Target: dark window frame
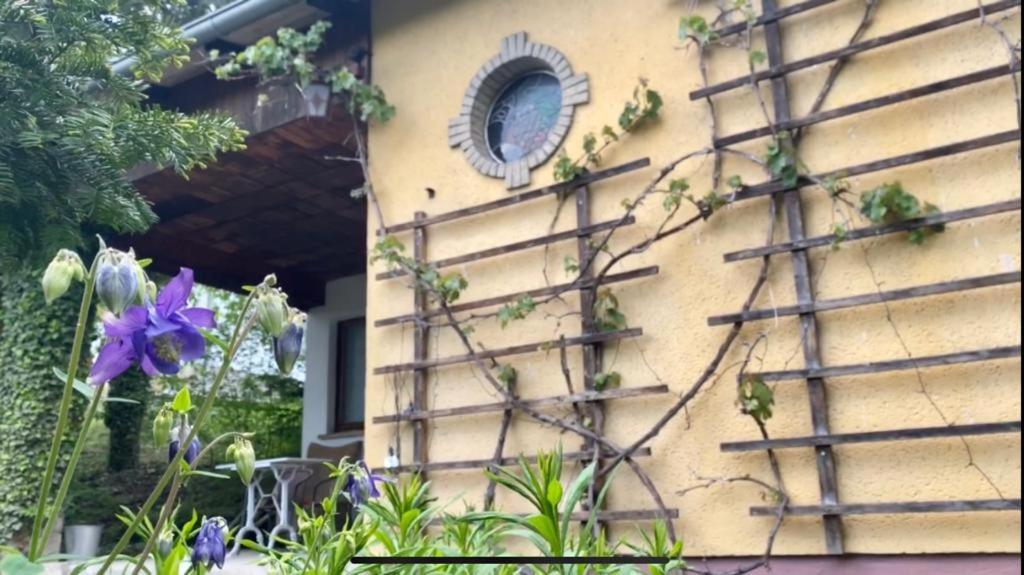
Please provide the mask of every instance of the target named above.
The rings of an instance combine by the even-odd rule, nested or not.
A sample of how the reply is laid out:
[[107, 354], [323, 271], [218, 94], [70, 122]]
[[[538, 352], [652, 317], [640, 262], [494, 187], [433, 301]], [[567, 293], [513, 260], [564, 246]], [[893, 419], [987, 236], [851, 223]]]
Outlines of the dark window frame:
[[334, 419], [332, 429], [334, 433], [363, 430], [365, 426], [365, 420], [355, 421], [346, 421], [344, 417], [346, 404], [345, 356], [344, 352], [347, 334], [346, 326], [355, 323], [361, 323], [365, 325], [366, 317], [355, 317], [337, 322], [335, 327], [336, 339], [334, 347], [335, 351], [334, 404]]

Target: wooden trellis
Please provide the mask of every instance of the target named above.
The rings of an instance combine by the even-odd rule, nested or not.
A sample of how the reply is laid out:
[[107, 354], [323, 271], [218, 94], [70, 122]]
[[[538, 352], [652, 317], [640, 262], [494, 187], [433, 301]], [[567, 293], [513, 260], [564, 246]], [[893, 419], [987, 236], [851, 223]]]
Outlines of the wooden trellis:
[[[787, 507], [785, 514], [823, 516], [828, 553], [837, 555], [843, 552], [842, 515], [1020, 510], [1020, 499], [931, 501], [925, 502], [839, 503], [833, 445], [1021, 432], [1021, 421], [854, 433], [832, 434], [829, 427], [825, 378], [869, 374], [1020, 357], [1021, 345], [1015, 345], [903, 360], [889, 360], [842, 366], [823, 366], [818, 347], [818, 314], [827, 311], [996, 286], [1021, 283], [1020, 271], [964, 279], [827, 300], [814, 299], [807, 251], [841, 240], [834, 235], [805, 237], [800, 189], [813, 183], [811, 178], [802, 176], [794, 188], [775, 180], [739, 190], [732, 199], [738, 201], [781, 193], [789, 230], [789, 242], [726, 253], [726, 263], [788, 252], [792, 260], [797, 304], [709, 317], [709, 326], [797, 315], [801, 323], [805, 369], [758, 373], [766, 381], [805, 380], [808, 389], [813, 428], [810, 436], [724, 443], [720, 447], [727, 452], [791, 448], [812, 448], [816, 451], [821, 505]], [[839, 49], [787, 63], [782, 58], [781, 20], [831, 3], [836, 0], [811, 0], [778, 10], [775, 0], [762, 0], [762, 14], [752, 25], [763, 28], [769, 69], [695, 90], [689, 95], [694, 101], [762, 81], [771, 81], [775, 128], [768, 126], [714, 139], [718, 148], [770, 135], [776, 130], [792, 130], [1020, 73], [1018, 61], [798, 118], [791, 118], [786, 78], [787, 74], [969, 22], [977, 22], [980, 17], [1020, 6], [1020, 0], [1006, 0], [990, 3]], [[829, 171], [818, 177], [852, 177], [1005, 144], [1021, 142], [1019, 128], [938, 147]], [[841, 241], [851, 241], [1020, 210], [1020, 198], [891, 224], [851, 230]], [[718, 38], [746, 32], [746, 22], [717, 30]], [[778, 512], [774, 506], [751, 507], [751, 515], [772, 515]]]
[[[1020, 344], [908, 359], [830, 366], [822, 365], [818, 339], [819, 314], [836, 310], [1021, 283], [1020, 270], [829, 299], [814, 298], [808, 250], [859, 240], [1020, 211], [1019, 198], [894, 223], [850, 230], [840, 239], [834, 235], [806, 236], [801, 189], [830, 177], [855, 177], [1021, 141], [1018, 128], [799, 178], [794, 187], [777, 180], [743, 187], [729, 198], [734, 203], [767, 196], [781, 197], [789, 229], [788, 241], [724, 254], [727, 263], [788, 253], [792, 261], [797, 304], [769, 309], [755, 309], [709, 317], [709, 325], [725, 325], [791, 316], [799, 317], [805, 368], [757, 374], [766, 381], [804, 380], [808, 393], [813, 426], [808, 436], [722, 443], [725, 452], [807, 448], [815, 449], [820, 491], [820, 505], [785, 507], [785, 514], [823, 517], [827, 550], [833, 554], [844, 553], [842, 519], [844, 515], [1020, 510], [1020, 499], [844, 503], [839, 496], [833, 446], [846, 444], [1021, 433], [1021, 421], [833, 434], [828, 421], [826, 378], [907, 370], [1020, 357]], [[601, 433], [602, 401], [669, 392], [665, 385], [595, 391], [592, 380], [601, 369], [601, 348], [604, 343], [643, 335], [640, 327], [605, 333], [594, 329], [589, 290], [595, 287], [593, 278], [585, 274], [574, 282], [505, 294], [450, 306], [453, 313], [498, 306], [528, 295], [537, 298], [573, 290], [581, 292], [581, 335], [433, 359], [427, 356], [427, 334], [443, 311], [428, 307], [424, 290], [417, 288], [412, 313], [376, 320], [376, 328], [411, 323], [415, 330], [414, 358], [408, 362], [376, 367], [373, 374], [413, 373], [413, 404], [403, 412], [373, 418], [375, 424], [408, 422], [414, 426], [413, 463], [399, 467], [399, 472], [428, 472], [512, 464], [509, 457], [456, 461], [431, 461], [426, 432], [431, 419], [511, 411], [511, 403], [503, 402], [435, 409], [426, 404], [428, 371], [475, 361], [577, 346], [583, 349], [584, 390], [578, 392], [521, 400], [532, 408], [586, 404], [596, 416], [595, 432]], [[414, 220], [386, 228], [385, 233], [413, 232], [416, 262], [439, 269], [576, 239], [580, 263], [590, 258], [590, 236], [634, 222], [632, 218], [595, 223], [590, 220], [590, 184], [649, 166], [647, 159], [584, 175], [577, 179], [434, 216], [418, 213]], [[751, 22], [727, 26], [715, 31], [719, 39], [744, 32], [751, 26], [764, 29], [769, 68], [691, 92], [690, 99], [700, 100], [766, 80], [771, 83], [775, 124], [714, 138], [716, 149], [771, 135], [775, 130], [794, 130], [1019, 74], [1017, 61], [797, 118], [791, 117], [786, 75], [963, 24], [1020, 6], [1020, 0], [1002, 0], [789, 63], [783, 61], [780, 22], [795, 15], [809, 12], [839, 0], [810, 0], [779, 9], [774, 0], [762, 0], [762, 15]], [[446, 223], [569, 193], [575, 194], [576, 228], [435, 261], [426, 260], [427, 231]], [[666, 515], [661, 510], [600, 511], [601, 520], [643, 520]], [[606, 275], [601, 284], [629, 281], [658, 274], [658, 267], [653, 266]], [[568, 461], [588, 461], [595, 457], [594, 445], [586, 444], [580, 451], [564, 454]], [[751, 515], [771, 515], [779, 511], [773, 506], [754, 506]], [[406, 276], [399, 270], [376, 274], [380, 281]], [[632, 456], [650, 456], [650, 448], [642, 448]], [[669, 509], [667, 516], [678, 517], [678, 510]]]
[[[603, 343], [641, 336], [642, 328], [632, 328], [606, 332], [595, 329], [591, 292], [596, 284], [592, 274], [584, 273], [573, 282], [511, 293], [452, 305], [449, 310], [456, 313], [503, 305], [526, 296], [537, 298], [572, 291], [580, 292], [581, 335], [481, 351], [475, 353], [434, 358], [428, 356], [427, 342], [428, 330], [438, 328], [430, 323], [444, 312], [428, 306], [427, 295], [422, 287], [415, 288], [413, 313], [375, 320], [375, 328], [411, 323], [415, 329], [412, 361], [376, 367], [374, 375], [413, 373], [413, 400], [410, 408], [400, 413], [375, 417], [373, 424], [409, 422], [413, 425], [413, 463], [397, 467], [398, 472], [431, 472], [515, 464], [517, 458], [509, 457], [453, 461], [432, 461], [429, 456], [427, 433], [429, 421], [440, 418], [509, 411], [512, 407], [507, 401], [432, 410], [427, 404], [427, 376], [430, 370], [471, 362], [580, 346], [583, 357], [583, 391], [520, 401], [531, 407], [586, 406], [593, 420], [592, 430], [602, 434], [603, 401], [667, 393], [669, 388], [664, 385], [602, 390], [594, 389], [595, 376], [601, 371]], [[389, 227], [384, 231], [390, 234], [412, 231], [416, 263], [438, 269], [474, 262], [575, 239], [580, 265], [591, 259], [591, 236], [635, 223], [632, 217], [597, 223], [591, 223], [590, 184], [650, 166], [649, 160], [643, 159], [582, 176], [571, 182], [556, 184], [470, 207], [433, 216], [417, 213], [414, 220]], [[441, 225], [546, 198], [554, 198], [566, 194], [573, 194], [577, 225], [572, 229], [430, 262], [425, 255], [428, 232]], [[639, 509], [617, 511], [599, 510], [600, 521], [637, 520], [679, 516], [676, 509]], [[653, 276], [659, 272], [655, 265], [605, 276], [600, 283], [605, 285]], [[586, 442], [579, 451], [564, 454], [565, 461], [589, 461], [604, 454]], [[404, 270], [393, 270], [376, 274], [377, 281], [409, 276]], [[634, 452], [634, 457], [650, 456], [650, 447]], [[583, 520], [589, 515], [588, 511], [577, 515]]]

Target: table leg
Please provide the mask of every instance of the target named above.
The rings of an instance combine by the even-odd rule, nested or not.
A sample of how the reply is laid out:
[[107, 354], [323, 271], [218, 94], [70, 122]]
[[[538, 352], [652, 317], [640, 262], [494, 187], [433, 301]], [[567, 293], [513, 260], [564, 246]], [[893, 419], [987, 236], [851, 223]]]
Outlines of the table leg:
[[252, 534], [257, 542], [260, 546], [264, 546], [263, 533], [256, 527], [256, 515], [258, 504], [262, 498], [262, 494], [258, 492], [258, 481], [259, 477], [257, 475], [247, 487], [244, 515], [245, 518], [244, 525], [236, 532], [234, 544], [230, 553], [231, 556], [236, 555], [240, 549], [242, 541], [247, 534]]
[[285, 534], [290, 541], [296, 541], [297, 533], [292, 524], [291, 515], [292, 511], [291, 506], [292, 485], [297, 475], [297, 468], [281, 466], [273, 469], [277, 484], [275, 504], [278, 512], [278, 522], [270, 533], [268, 545], [272, 546], [281, 533]]

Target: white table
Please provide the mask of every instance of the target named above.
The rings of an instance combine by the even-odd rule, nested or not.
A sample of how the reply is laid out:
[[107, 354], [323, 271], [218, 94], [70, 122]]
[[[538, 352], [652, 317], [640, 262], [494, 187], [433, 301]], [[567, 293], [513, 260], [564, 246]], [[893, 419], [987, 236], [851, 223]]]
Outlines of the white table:
[[[282, 457], [255, 461], [253, 478], [247, 488], [243, 525], [235, 535], [235, 542], [230, 555], [236, 555], [241, 546], [241, 542], [247, 534], [252, 534], [259, 545], [272, 547], [275, 539], [284, 535], [291, 541], [297, 541], [297, 532], [292, 523], [292, 497], [295, 486], [311, 476], [316, 466], [322, 465], [328, 460], [318, 459]], [[271, 500], [277, 516], [277, 522], [268, 535], [265, 545], [264, 534], [256, 525], [261, 504], [267, 499]], [[233, 464], [220, 464], [215, 469], [235, 471], [237, 466]], [[264, 489], [265, 478], [272, 477], [273, 482], [269, 490]]]

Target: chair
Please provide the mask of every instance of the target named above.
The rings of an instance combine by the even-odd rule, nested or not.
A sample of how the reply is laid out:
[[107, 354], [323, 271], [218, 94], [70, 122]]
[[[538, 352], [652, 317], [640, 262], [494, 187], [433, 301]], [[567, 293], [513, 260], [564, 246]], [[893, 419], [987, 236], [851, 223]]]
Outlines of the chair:
[[[294, 501], [312, 513], [322, 508], [318, 503], [330, 494], [334, 479], [330, 477], [330, 471], [325, 465], [316, 465], [312, 475], [296, 487]], [[344, 457], [354, 460], [361, 458], [363, 444], [361, 439], [342, 445], [334, 446], [317, 443], [311, 443], [307, 449], [306, 457], [310, 459], [322, 459], [336, 464]], [[346, 506], [339, 506], [339, 514], [347, 515], [348, 511]]]

